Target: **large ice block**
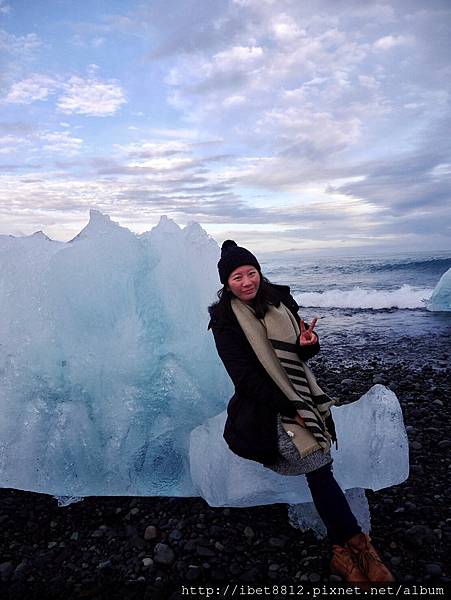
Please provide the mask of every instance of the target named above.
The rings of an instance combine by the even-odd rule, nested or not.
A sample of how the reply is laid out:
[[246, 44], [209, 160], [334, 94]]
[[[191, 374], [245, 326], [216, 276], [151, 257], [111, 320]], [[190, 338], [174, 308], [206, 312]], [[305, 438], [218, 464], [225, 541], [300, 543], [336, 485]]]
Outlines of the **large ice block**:
[[190, 477], [188, 453], [189, 431], [223, 409], [225, 400], [230, 394], [230, 385], [207, 328], [209, 317], [207, 309], [219, 287], [216, 266], [220, 251], [216, 243], [195, 223], [182, 229], [165, 217], [158, 226], [140, 237], [93, 210], [88, 224], [72, 242], [53, 242], [41, 233], [23, 238], [0, 237], [0, 486], [74, 497], [93, 495], [158, 495], [187, 496], [195, 494]]
[[[338, 450], [333, 446], [332, 453], [334, 474], [342, 489], [363, 488], [376, 490], [400, 483], [408, 477], [409, 467], [408, 442], [401, 409], [396, 395], [383, 385], [375, 385], [358, 401], [332, 409], [338, 437]], [[226, 415], [225, 410], [191, 432], [190, 453], [191, 475], [197, 491], [211, 506], [230, 506], [234, 507], [260, 505], [280, 502], [292, 504], [311, 502], [311, 496], [304, 476], [282, 476], [253, 461], [240, 458], [230, 451], [222, 436]]]

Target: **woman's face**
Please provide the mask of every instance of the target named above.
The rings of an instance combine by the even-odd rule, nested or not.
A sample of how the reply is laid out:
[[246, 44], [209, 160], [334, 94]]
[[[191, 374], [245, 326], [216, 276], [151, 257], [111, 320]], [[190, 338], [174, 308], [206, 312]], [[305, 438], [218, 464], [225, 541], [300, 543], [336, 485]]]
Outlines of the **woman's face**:
[[257, 269], [250, 265], [245, 265], [239, 267], [232, 272], [229, 277], [227, 283], [228, 288], [237, 298], [246, 303], [250, 303], [255, 297], [259, 288], [260, 282], [260, 275]]

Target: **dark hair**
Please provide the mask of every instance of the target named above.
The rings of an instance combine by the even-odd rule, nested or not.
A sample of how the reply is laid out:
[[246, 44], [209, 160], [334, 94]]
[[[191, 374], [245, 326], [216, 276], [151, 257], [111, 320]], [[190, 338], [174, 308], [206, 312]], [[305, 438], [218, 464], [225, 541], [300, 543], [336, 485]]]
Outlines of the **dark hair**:
[[[252, 306], [258, 319], [263, 319], [270, 305], [280, 306], [280, 296], [274, 289], [270, 281], [261, 274], [261, 281], [256, 295], [252, 302]], [[220, 323], [229, 318], [233, 313], [231, 306], [231, 299], [235, 297], [233, 293], [227, 289], [227, 283], [217, 293], [219, 300], [208, 307], [210, 315], [215, 321]]]

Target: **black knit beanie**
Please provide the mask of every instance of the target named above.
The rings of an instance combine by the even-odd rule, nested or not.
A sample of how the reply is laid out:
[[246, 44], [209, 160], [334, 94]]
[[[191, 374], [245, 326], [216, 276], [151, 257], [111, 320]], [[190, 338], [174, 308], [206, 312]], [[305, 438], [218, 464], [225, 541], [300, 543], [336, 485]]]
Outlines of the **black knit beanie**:
[[218, 270], [221, 283], [225, 285], [231, 273], [237, 268], [244, 265], [249, 265], [254, 266], [261, 274], [261, 268], [255, 256], [248, 250], [237, 245], [235, 241], [231, 240], [227, 240], [223, 242], [221, 249], [221, 257], [218, 263]]

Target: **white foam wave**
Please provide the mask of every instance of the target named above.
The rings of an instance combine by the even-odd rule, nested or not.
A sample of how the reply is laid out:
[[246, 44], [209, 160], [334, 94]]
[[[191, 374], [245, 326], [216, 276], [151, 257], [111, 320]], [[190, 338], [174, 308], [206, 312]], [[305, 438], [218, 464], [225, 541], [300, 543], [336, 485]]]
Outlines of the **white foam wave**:
[[408, 309], [425, 308], [424, 301], [430, 298], [433, 290], [428, 288], [416, 288], [406, 284], [399, 288], [392, 290], [378, 290], [355, 287], [349, 290], [336, 289], [323, 292], [310, 292], [298, 294], [296, 299], [299, 304], [304, 307], [322, 307], [376, 309], [386, 309], [391, 308]]

